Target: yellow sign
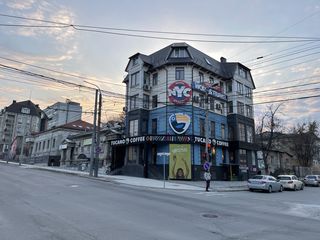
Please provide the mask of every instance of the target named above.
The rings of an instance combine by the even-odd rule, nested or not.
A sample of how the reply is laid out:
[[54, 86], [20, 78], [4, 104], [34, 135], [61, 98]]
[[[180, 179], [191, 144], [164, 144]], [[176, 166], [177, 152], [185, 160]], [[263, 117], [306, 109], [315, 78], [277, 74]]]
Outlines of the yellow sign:
[[191, 149], [190, 144], [170, 144], [170, 151], [169, 172], [169, 178], [172, 179], [191, 179]]

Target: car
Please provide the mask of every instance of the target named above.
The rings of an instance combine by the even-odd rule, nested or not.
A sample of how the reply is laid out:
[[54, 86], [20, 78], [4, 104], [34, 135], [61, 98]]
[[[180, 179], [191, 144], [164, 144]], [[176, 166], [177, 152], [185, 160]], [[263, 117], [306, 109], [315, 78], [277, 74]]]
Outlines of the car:
[[259, 190], [265, 191], [269, 192], [269, 193], [278, 191], [281, 192], [283, 191], [283, 187], [282, 183], [278, 182], [273, 176], [267, 175], [256, 175], [254, 176], [248, 180], [248, 187], [250, 191]]
[[298, 190], [303, 190], [304, 188], [304, 183], [298, 179], [295, 175], [279, 175], [277, 178], [278, 181], [283, 185], [284, 189], [290, 189], [295, 191]]
[[307, 175], [304, 179], [304, 183], [307, 187], [308, 185], [320, 187], [320, 175]]

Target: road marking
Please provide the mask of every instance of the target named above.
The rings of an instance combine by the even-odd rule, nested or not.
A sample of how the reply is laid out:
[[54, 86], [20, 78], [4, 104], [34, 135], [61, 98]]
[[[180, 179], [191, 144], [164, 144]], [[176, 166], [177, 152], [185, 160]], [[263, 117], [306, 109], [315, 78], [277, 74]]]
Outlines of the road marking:
[[214, 192], [198, 192], [194, 194], [200, 195], [213, 196], [223, 196], [226, 194]]
[[72, 184], [74, 185], [70, 185], [69, 187], [74, 188], [80, 187], [78, 186], [80, 185]]

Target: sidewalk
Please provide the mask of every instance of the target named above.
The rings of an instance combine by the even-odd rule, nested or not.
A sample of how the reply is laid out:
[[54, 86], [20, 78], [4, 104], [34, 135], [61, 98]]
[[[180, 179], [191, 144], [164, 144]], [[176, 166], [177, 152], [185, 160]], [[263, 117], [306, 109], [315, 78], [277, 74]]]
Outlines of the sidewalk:
[[[106, 175], [101, 171], [99, 170], [98, 179], [108, 181], [129, 185], [141, 187], [154, 188], [160, 188], [180, 190], [184, 190], [203, 191], [205, 187], [205, 181], [189, 181], [167, 180], [164, 182], [163, 180], [159, 180], [143, 178], [135, 177], [120, 175]], [[243, 191], [247, 190], [246, 182], [242, 181], [211, 181], [211, 191], [223, 192], [230, 191]], [[58, 172], [68, 174], [72, 174], [80, 176], [89, 177], [89, 173], [85, 171], [81, 171], [61, 168], [62, 167], [52, 167], [40, 165], [35, 165], [21, 164], [23, 168], [37, 169]], [[9, 162], [9, 164], [16, 165], [20, 165], [17, 163]], [[6, 163], [6, 161], [0, 160], [0, 163]]]

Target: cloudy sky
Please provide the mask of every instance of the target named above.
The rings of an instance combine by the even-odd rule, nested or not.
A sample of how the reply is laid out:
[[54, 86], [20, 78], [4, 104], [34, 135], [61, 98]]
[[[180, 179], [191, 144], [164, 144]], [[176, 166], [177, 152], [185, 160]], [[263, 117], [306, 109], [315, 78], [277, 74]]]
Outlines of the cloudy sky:
[[[93, 106], [93, 94], [86, 90], [46, 81], [19, 73], [7, 66], [83, 85], [90, 86], [89, 81], [110, 92], [110, 96], [104, 98], [104, 120], [120, 113], [123, 102], [123, 96], [111, 96], [113, 92], [123, 94], [125, 89], [122, 83], [128, 58], [136, 52], [150, 54], [172, 43], [182, 41], [116, 35], [111, 33], [147, 35], [154, 37], [183, 39], [189, 44], [218, 60], [223, 56], [229, 61], [242, 63], [251, 69], [256, 86], [254, 95], [255, 111], [257, 116], [267, 107], [266, 102], [283, 101], [280, 117], [289, 125], [304, 121], [320, 120], [320, 100], [319, 96], [320, 80], [320, 2], [316, 0], [275, 0], [271, 1], [255, 0], [227, 0], [223, 1], [203, 0], [196, 1], [186, 0], [164, 0], [160, 1], [136, 0], [97, 0], [93, 1], [77, 0], [0, 0], [0, 65], [0, 109], [8, 105], [14, 100], [21, 101], [29, 99], [38, 104], [43, 108], [56, 102], [68, 99], [79, 101], [87, 112], [83, 116], [83, 120], [90, 120]], [[182, 33], [212, 34], [245, 36], [247, 37], [228, 37], [153, 33], [120, 31], [112, 29], [98, 29], [105, 33], [77, 30], [69, 24], [99, 27]], [[43, 22], [11, 17], [2, 15], [15, 16], [50, 21]], [[260, 38], [247, 36], [267, 36], [271, 38]], [[66, 23], [67, 25], [52, 24], [51, 22]], [[274, 41], [271, 43], [262, 43], [258, 41]], [[35, 27], [24, 27], [20, 25], [31, 25]]]

